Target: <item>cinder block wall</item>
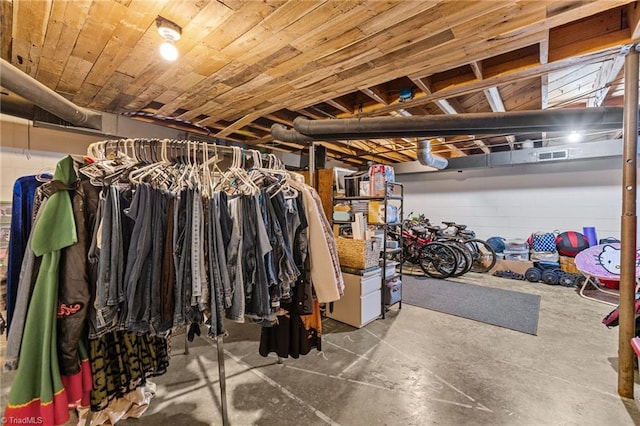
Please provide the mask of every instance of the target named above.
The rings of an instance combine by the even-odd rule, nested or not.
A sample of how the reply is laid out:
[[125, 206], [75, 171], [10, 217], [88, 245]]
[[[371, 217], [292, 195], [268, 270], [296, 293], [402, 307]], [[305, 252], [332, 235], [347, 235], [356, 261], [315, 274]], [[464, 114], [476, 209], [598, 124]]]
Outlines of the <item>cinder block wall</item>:
[[56, 164], [60, 158], [67, 154], [85, 154], [89, 144], [95, 141], [103, 140], [105, 137], [83, 135], [60, 130], [56, 130], [33, 127], [25, 120], [4, 115], [0, 115], [0, 201], [11, 201], [12, 197], [13, 184], [18, 177], [46, 172], [53, 172]]
[[573, 230], [581, 232], [584, 226], [595, 226], [598, 237], [620, 237], [620, 222], [622, 198], [622, 158], [611, 158], [520, 165], [487, 169], [447, 170], [425, 173], [396, 175], [396, 180], [405, 184], [405, 212], [424, 213], [433, 223], [449, 220], [467, 224], [479, 237], [502, 236], [506, 238], [525, 238], [534, 231]]

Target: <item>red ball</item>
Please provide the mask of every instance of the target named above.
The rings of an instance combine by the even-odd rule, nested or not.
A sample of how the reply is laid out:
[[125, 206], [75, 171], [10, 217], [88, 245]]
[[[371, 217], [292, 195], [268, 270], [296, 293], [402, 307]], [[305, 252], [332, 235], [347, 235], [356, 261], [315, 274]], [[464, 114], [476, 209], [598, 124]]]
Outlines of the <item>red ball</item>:
[[567, 231], [560, 234], [556, 237], [556, 246], [559, 254], [570, 257], [575, 257], [579, 252], [588, 248], [589, 246], [589, 242], [586, 236], [578, 232], [572, 231]]

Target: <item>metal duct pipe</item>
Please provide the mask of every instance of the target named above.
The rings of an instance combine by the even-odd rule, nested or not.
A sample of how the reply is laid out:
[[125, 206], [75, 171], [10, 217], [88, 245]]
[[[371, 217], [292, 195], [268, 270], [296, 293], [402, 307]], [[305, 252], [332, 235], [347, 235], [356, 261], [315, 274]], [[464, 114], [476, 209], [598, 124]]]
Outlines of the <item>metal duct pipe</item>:
[[294, 129], [289, 129], [285, 126], [281, 124], [276, 124], [271, 125], [271, 134], [275, 140], [279, 140], [285, 142], [289, 142], [306, 144], [310, 143], [318, 139], [306, 136], [298, 132]]
[[437, 169], [445, 169], [448, 165], [448, 160], [444, 157], [433, 155], [431, 148], [431, 140], [421, 140], [417, 142], [417, 148], [416, 152], [418, 161], [424, 165], [433, 167]]
[[[431, 144], [429, 140], [422, 140], [417, 142], [417, 146], [416, 151], [418, 160], [421, 164], [439, 169], [443, 169], [447, 167], [449, 161], [443, 157], [434, 155], [431, 150]], [[284, 125], [275, 123], [271, 127], [271, 133], [274, 139], [286, 142], [308, 144], [313, 145], [313, 142], [318, 139], [301, 134], [294, 129], [287, 129]]]
[[80, 107], [65, 98], [12, 65], [4, 59], [0, 59], [0, 85], [33, 103], [43, 109], [72, 124], [93, 129], [102, 130], [102, 121], [101, 114], [85, 108]]
[[614, 129], [622, 128], [623, 116], [623, 107], [601, 107], [599, 108], [563, 109], [553, 110], [505, 112], [501, 113], [476, 113], [449, 115], [398, 117], [373, 117], [327, 120], [311, 120], [304, 117], [297, 117], [292, 124], [299, 133], [321, 140], [341, 139], [448, 136], [475, 134], [514, 133], [544, 131], [549, 132], [553, 131]]

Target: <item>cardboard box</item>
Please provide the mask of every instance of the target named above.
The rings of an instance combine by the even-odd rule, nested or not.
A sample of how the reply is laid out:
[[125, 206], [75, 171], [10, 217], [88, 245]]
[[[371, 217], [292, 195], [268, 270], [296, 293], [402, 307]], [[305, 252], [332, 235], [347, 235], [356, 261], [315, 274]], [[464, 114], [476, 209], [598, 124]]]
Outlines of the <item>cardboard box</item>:
[[504, 271], [508, 270], [517, 273], [524, 274], [527, 269], [533, 266], [533, 262], [529, 261], [502, 260], [498, 260], [495, 265], [489, 273], [492, 273], [496, 271]]

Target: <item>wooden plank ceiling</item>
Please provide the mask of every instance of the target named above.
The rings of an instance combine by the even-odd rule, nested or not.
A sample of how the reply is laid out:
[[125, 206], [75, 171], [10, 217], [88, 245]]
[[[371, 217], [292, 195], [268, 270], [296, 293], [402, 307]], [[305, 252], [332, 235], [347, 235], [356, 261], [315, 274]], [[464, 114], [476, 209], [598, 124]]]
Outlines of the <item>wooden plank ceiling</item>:
[[[487, 1], [243, 0], [204, 0], [192, 1], [106, 0], [2, 1], [1, 57], [80, 106], [116, 113], [144, 112], [155, 116], [177, 118], [202, 126], [196, 131], [238, 142], [296, 152], [303, 146], [273, 140], [269, 130], [273, 123], [291, 124], [295, 116], [323, 119], [366, 116], [451, 114], [622, 105], [622, 47], [638, 39], [638, 3], [626, 0], [566, 1]], [[357, 165], [370, 161], [390, 163], [414, 160], [415, 139], [327, 141], [329, 155]], [[436, 153], [448, 157], [520, 148], [525, 139], [543, 145], [564, 135], [537, 134], [479, 135], [439, 139], [434, 144]], [[175, 43], [181, 54], [177, 62], [166, 62], [157, 52], [162, 41], [154, 22], [159, 15], [182, 27], [182, 38]]]

